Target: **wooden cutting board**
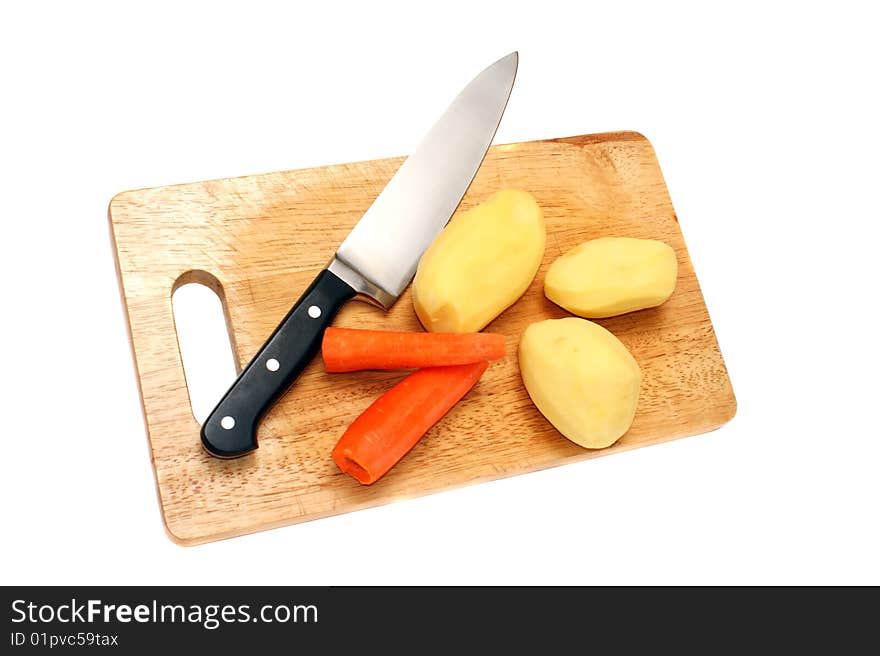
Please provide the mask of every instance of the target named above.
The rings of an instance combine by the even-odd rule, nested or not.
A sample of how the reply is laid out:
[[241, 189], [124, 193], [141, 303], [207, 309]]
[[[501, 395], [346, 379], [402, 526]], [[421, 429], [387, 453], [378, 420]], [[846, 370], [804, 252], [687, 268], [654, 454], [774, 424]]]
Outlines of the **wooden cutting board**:
[[[374, 506], [392, 501], [528, 472], [714, 430], [735, 415], [736, 402], [705, 305], [653, 148], [640, 133], [622, 132], [494, 146], [460, 206], [464, 211], [502, 187], [517, 187], [533, 193], [545, 212], [548, 239], [542, 266], [526, 294], [486, 329], [508, 335], [508, 355], [491, 365], [474, 389], [380, 481], [366, 488], [339, 471], [329, 455], [347, 425], [377, 397], [405, 376], [403, 372], [324, 373], [318, 357], [260, 425], [257, 452], [231, 462], [211, 458], [200, 447], [199, 426], [191, 412], [172, 311], [172, 290], [193, 280], [213, 287], [222, 298], [239, 367], [245, 365], [318, 272], [328, 263], [336, 248], [400, 165], [402, 157], [124, 192], [112, 199], [109, 216], [162, 512], [169, 536], [177, 543], [191, 545]], [[630, 431], [611, 448], [587, 451], [562, 437], [533, 406], [519, 378], [517, 342], [528, 323], [568, 315], [542, 295], [543, 274], [554, 259], [582, 241], [603, 236], [625, 236], [663, 240], [675, 248], [680, 266], [676, 290], [668, 302], [656, 308], [598, 321], [624, 341], [644, 372], [637, 415]], [[337, 326], [419, 331], [408, 290], [388, 314], [364, 303], [349, 303], [334, 321]]]

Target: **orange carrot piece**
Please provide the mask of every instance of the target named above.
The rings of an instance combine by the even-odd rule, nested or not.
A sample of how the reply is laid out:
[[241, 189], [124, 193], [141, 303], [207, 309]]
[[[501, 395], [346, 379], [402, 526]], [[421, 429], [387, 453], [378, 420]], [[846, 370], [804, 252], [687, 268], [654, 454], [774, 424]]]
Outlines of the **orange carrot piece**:
[[332, 451], [332, 457], [342, 471], [350, 475], [363, 484], [368, 485], [379, 479], [406, 454], [427, 431], [436, 423], [473, 387], [489, 364], [484, 361], [464, 365], [425, 368], [414, 372], [376, 400], [349, 426]]
[[368, 369], [402, 369], [458, 365], [502, 358], [505, 352], [505, 337], [499, 334], [487, 333], [444, 333], [380, 331], [331, 327], [325, 330], [322, 345], [322, 355], [326, 372], [344, 372]]

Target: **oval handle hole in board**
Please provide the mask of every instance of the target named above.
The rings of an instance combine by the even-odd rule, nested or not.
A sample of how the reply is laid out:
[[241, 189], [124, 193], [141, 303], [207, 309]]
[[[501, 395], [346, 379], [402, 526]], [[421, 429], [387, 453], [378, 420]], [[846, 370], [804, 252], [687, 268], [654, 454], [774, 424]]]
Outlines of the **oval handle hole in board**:
[[237, 377], [237, 369], [231, 332], [228, 328], [227, 317], [222, 299], [222, 288], [216, 278], [204, 272], [191, 272], [179, 278], [172, 292], [172, 303], [175, 327], [192, 412], [197, 422], [201, 425]]

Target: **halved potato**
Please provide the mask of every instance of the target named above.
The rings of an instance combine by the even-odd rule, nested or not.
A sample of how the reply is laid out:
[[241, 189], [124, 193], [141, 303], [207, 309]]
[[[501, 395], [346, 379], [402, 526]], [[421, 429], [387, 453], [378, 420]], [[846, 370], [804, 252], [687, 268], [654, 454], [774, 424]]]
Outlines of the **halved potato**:
[[588, 241], [567, 252], [552, 263], [545, 277], [544, 288], [547, 298], [574, 314], [589, 318], [603, 318], [660, 305], [670, 297], [675, 287], [677, 276], [677, 260], [674, 250], [662, 241], [612, 237]]
[[544, 218], [540, 206], [528, 192], [513, 189], [507, 189], [495, 193], [482, 203], [461, 214], [456, 214], [423, 255], [413, 282], [412, 294], [415, 310], [423, 326], [429, 331], [458, 333], [479, 331], [518, 299], [530, 285], [542, 261], [546, 239]]
[[564, 319], [542, 321], [529, 325], [524, 332], [519, 345], [519, 362], [522, 379], [531, 398], [538, 409], [561, 434], [585, 448], [604, 448], [614, 443], [629, 429], [634, 419], [640, 391], [641, 373], [639, 366], [627, 349], [612, 333], [595, 323], [579, 318], [569, 317]]

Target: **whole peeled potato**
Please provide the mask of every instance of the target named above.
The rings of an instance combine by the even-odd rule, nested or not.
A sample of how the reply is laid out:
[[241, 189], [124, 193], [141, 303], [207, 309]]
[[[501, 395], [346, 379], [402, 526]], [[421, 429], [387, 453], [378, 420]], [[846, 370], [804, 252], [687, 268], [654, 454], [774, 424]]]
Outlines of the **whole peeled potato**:
[[612, 333], [595, 323], [579, 318], [569, 317], [556, 320], [546, 320], [529, 325], [523, 333], [519, 348], [519, 362], [522, 379], [531, 398], [538, 409], [561, 434], [585, 448], [604, 448], [614, 443], [629, 429], [634, 419], [640, 391], [641, 373], [639, 366], [627, 349]]
[[544, 288], [547, 298], [574, 314], [589, 318], [603, 318], [660, 305], [669, 298], [675, 287], [677, 276], [677, 260], [674, 250], [664, 242], [644, 239], [610, 237], [588, 241], [574, 248], [558, 258], [552, 263], [545, 277]]
[[543, 259], [546, 236], [542, 210], [533, 197], [525, 191], [507, 189], [495, 193], [482, 203], [465, 212], [455, 215], [422, 256], [413, 282], [412, 293], [415, 310], [420, 321], [428, 331], [461, 333], [479, 331], [518, 299], [530, 285]]

